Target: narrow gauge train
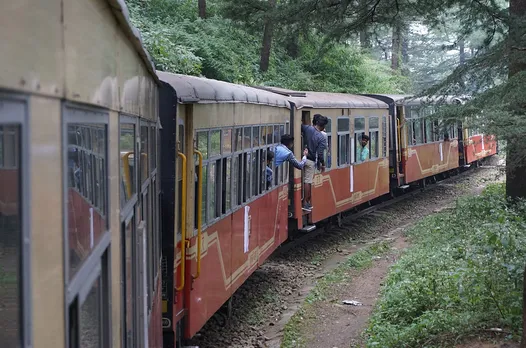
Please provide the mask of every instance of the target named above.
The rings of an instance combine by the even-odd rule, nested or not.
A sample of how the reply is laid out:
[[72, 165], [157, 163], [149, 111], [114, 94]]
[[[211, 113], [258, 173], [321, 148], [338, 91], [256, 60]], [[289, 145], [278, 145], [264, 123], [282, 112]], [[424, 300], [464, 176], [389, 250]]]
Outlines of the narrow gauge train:
[[[422, 117], [430, 112], [422, 101], [401, 96], [362, 96], [315, 92], [297, 92], [273, 88], [259, 89], [216, 81], [155, 71], [138, 33], [130, 24], [123, 0], [51, 0], [41, 4], [23, 0], [4, 7], [0, 13], [0, 30], [10, 34], [2, 40], [0, 86], [0, 279], [0, 342], [9, 347], [173, 347], [193, 336], [248, 277], [295, 230], [310, 231], [320, 221], [414, 183], [496, 153], [496, 139], [459, 126], [452, 129], [446, 140], [434, 132], [439, 128]], [[302, 150], [300, 123], [309, 123], [317, 112], [329, 117], [328, 133], [327, 172], [316, 174], [313, 185], [313, 212], [302, 212], [303, 174], [286, 164], [274, 171], [274, 182], [268, 187], [265, 178], [266, 157], [284, 133], [293, 133], [297, 158]], [[370, 135], [370, 156], [364, 163], [355, 161], [362, 132]]]

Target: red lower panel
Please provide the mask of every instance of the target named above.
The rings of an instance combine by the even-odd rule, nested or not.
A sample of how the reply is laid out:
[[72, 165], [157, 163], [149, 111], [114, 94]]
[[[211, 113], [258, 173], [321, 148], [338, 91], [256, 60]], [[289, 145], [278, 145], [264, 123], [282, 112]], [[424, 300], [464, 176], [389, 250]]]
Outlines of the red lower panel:
[[405, 161], [403, 161], [405, 178], [407, 183], [413, 182], [433, 175], [453, 169], [458, 168], [459, 164], [458, 141], [456, 139], [449, 141], [437, 142], [409, 147], [403, 151]]
[[[239, 208], [233, 213], [207, 227], [203, 232], [201, 260], [201, 272], [198, 278], [193, 281], [189, 280], [197, 273], [197, 241], [196, 236], [192, 238], [186, 257], [187, 279], [185, 290], [187, 313], [185, 324], [185, 338], [190, 338], [195, 335], [212, 315], [220, 308], [257, 268], [276, 248], [286, 236], [287, 230], [287, 186], [283, 185], [262, 196], [246, 205]], [[245, 225], [246, 221], [248, 229], [247, 239], [245, 237]]]
[[[313, 181], [312, 188], [312, 202], [313, 208], [311, 218], [314, 223], [320, 221], [336, 214], [373, 199], [389, 192], [389, 170], [388, 159], [377, 159], [354, 165], [341, 168], [333, 169], [322, 174], [316, 174]], [[295, 212], [301, 211], [301, 199], [295, 199]], [[300, 191], [301, 185], [295, 185], [295, 190]], [[301, 198], [301, 192], [295, 196]], [[296, 179], [298, 184], [300, 179]]]
[[497, 150], [497, 142], [495, 136], [491, 135], [476, 135], [468, 138], [465, 144], [464, 149], [465, 153], [466, 163], [471, 163], [477, 160], [496, 154]]

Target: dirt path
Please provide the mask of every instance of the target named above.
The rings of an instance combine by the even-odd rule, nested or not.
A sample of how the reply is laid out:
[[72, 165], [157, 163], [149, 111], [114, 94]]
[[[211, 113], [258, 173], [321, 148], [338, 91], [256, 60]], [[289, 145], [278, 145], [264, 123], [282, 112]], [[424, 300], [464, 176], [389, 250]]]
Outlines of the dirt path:
[[[387, 255], [377, 258], [371, 267], [359, 272], [351, 272], [349, 279], [334, 286], [331, 290], [329, 300], [317, 302], [314, 306], [315, 319], [309, 323], [309, 331], [314, 333], [306, 337], [308, 342], [304, 347], [320, 348], [333, 347], [342, 348], [363, 346], [362, 333], [366, 328], [371, 313], [376, 303], [381, 285], [388, 272], [389, 268], [396, 262], [401, 251], [407, 247], [408, 243], [399, 230], [393, 237], [392, 250]], [[363, 306], [355, 306], [342, 304], [342, 300], [352, 300], [360, 302]]]

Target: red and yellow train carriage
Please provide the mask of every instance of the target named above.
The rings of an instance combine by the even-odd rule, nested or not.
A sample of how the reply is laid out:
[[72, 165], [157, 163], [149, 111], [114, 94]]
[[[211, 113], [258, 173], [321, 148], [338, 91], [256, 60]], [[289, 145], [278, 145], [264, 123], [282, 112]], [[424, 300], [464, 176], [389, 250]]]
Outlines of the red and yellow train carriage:
[[[281, 135], [289, 131], [289, 104], [286, 97], [252, 88], [208, 79], [158, 72], [160, 79], [164, 82], [160, 95], [162, 134], [161, 155], [163, 159], [162, 185], [163, 189], [163, 317], [165, 333], [165, 345], [172, 346], [176, 339], [192, 337], [250, 275], [287, 237], [288, 166], [283, 166], [275, 172], [271, 186], [266, 185], [266, 155], [279, 141]], [[180, 324], [185, 330], [178, 332]]]

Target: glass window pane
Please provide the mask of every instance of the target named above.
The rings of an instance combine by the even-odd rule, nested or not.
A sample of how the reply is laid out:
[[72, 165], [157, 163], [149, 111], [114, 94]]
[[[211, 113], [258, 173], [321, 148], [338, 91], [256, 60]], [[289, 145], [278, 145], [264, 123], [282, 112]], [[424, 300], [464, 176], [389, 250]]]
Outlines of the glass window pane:
[[371, 129], [375, 129], [379, 127], [379, 118], [377, 117], [370, 117], [369, 120], [369, 128]]
[[242, 149], [242, 145], [243, 129], [241, 128], [235, 128], [234, 133], [234, 150], [235, 152], [243, 150]]
[[417, 120], [415, 121], [414, 122], [414, 135], [416, 144], [422, 144], [423, 142], [423, 135], [422, 122], [421, 120]]
[[137, 192], [135, 182], [135, 155], [135, 145], [136, 141], [135, 132], [135, 124], [126, 124], [122, 123], [120, 126], [120, 159], [121, 191], [121, 207], [131, 198], [131, 196]]
[[141, 125], [141, 135], [140, 133], [141, 141], [141, 147], [140, 151], [141, 155], [140, 161], [141, 179], [141, 184], [145, 182], [149, 176], [150, 171], [148, 166], [149, 148], [149, 137], [148, 126]]
[[337, 131], [340, 132], [349, 132], [350, 130], [350, 120], [347, 118], [338, 118], [337, 123]]
[[259, 145], [259, 140], [260, 128], [259, 126], [255, 126], [253, 127], [252, 128], [252, 143], [253, 147], [258, 147]]
[[216, 176], [216, 163], [214, 162], [209, 164], [208, 181], [208, 191], [209, 195], [207, 200], [205, 201], [208, 207], [208, 221], [212, 220], [217, 216], [216, 205], [216, 180], [214, 180]]
[[427, 119], [425, 121], [425, 126], [426, 142], [433, 142], [433, 133], [432, 124], [431, 120]]
[[101, 305], [101, 283], [100, 278], [96, 280], [84, 302], [80, 307], [79, 320], [79, 337], [80, 347], [92, 348], [96, 348], [100, 347], [102, 343], [101, 330], [101, 318], [100, 314], [102, 310]]
[[332, 130], [332, 122], [331, 118], [328, 117], [328, 123], [326, 124], [325, 131], [328, 134], [330, 134]]
[[259, 175], [258, 176], [259, 170], [259, 151], [254, 151], [252, 154], [252, 161], [251, 165], [252, 169], [252, 191], [251, 191], [253, 196], [258, 195], [258, 191]]
[[243, 172], [244, 175], [241, 182], [244, 183], [244, 198], [243, 202], [245, 202], [250, 199], [251, 195], [250, 194], [251, 190], [250, 189], [250, 182], [251, 173], [250, 169], [251, 159], [251, 153], [244, 153], [243, 156], [243, 162], [244, 160], [243, 167], [244, 165]]
[[157, 151], [157, 130], [155, 126], [151, 126], [150, 129], [150, 167], [152, 171], [156, 168], [157, 164], [156, 163], [157, 157], [156, 159], [157, 154], [156, 149]]
[[208, 131], [202, 131], [196, 133], [197, 150], [201, 152], [203, 156], [204, 161], [208, 158]]
[[[22, 302], [20, 296], [21, 290], [21, 253], [22, 231], [20, 208], [21, 208], [21, 198], [20, 185], [22, 185], [20, 168], [3, 163], [0, 166], [0, 207], [2, 207], [0, 218], [0, 340], [2, 347], [21, 347], [20, 341], [21, 329], [21, 314]], [[12, 143], [0, 138], [0, 151], [7, 157], [15, 159], [14, 163], [20, 163], [20, 145], [19, 141]], [[13, 138], [20, 139], [20, 128], [16, 126], [0, 126], [0, 133], [9, 133], [17, 135]]]
[[252, 142], [251, 141], [251, 127], [246, 127], [244, 128], [243, 143], [243, 149], [250, 149], [251, 147]]
[[369, 133], [370, 141], [370, 158], [377, 158], [378, 156], [378, 131], [374, 131]]
[[233, 190], [231, 190], [231, 172], [232, 174], [231, 168], [232, 158], [227, 158], [226, 162], [225, 179], [225, 187], [224, 191], [225, 199], [225, 212], [231, 209], [231, 192], [233, 195]]
[[234, 156], [233, 161], [233, 168], [232, 189], [232, 198], [233, 206], [240, 204], [239, 194], [240, 186], [239, 181], [240, 183], [239, 177], [241, 174], [239, 157], [243, 155], [238, 155], [240, 156]]
[[354, 131], [361, 131], [365, 130], [365, 119], [363, 118], [355, 118], [354, 123]]
[[223, 129], [222, 132], [222, 152], [226, 154], [231, 153], [232, 149], [232, 129], [228, 128], [230, 129]]
[[133, 269], [134, 265], [133, 260], [133, 231], [135, 224], [135, 220], [133, 217], [125, 227], [124, 233], [125, 259], [124, 271], [125, 273], [125, 292], [124, 296], [125, 300], [126, 319], [126, 334], [127, 346], [131, 347], [135, 345], [133, 343], [134, 323], [133, 319], [134, 317], [134, 304], [133, 300], [135, 296], [133, 292], [134, 277]]
[[383, 150], [382, 155], [383, 157], [387, 157], [387, 128], [388, 118], [386, 117], [384, 117], [382, 124], [382, 131], [383, 147], [382, 145]]
[[278, 138], [276, 142], [280, 142], [281, 136], [285, 134], [285, 127], [284, 125], [280, 125], [279, 128], [280, 129], [279, 132], [280, 137]]
[[267, 140], [266, 144], [269, 145], [274, 143], [274, 131], [273, 126], [267, 126]]
[[219, 130], [214, 130], [210, 131], [210, 152], [209, 156], [212, 157], [219, 155], [220, 155], [221, 147], [221, 131]]
[[261, 126], [260, 129], [260, 143], [259, 141], [260, 146], [262, 146], [266, 144], [267, 138], [267, 127], [265, 126]]
[[3, 129], [5, 127], [1, 126], [0, 127], [0, 167], [2, 167], [4, 166], [4, 162], [3, 157], [4, 159], [3, 150], [3, 144], [4, 140]]
[[80, 266], [100, 239], [107, 228], [107, 181], [106, 156], [106, 126], [93, 124], [68, 124], [68, 133], [78, 135], [82, 138], [80, 144], [88, 144], [85, 140], [86, 135], [90, 134], [92, 144], [99, 144], [91, 150], [81, 145], [68, 144], [68, 187], [66, 204], [68, 215], [68, 231], [70, 280], [74, 275]]
[[[201, 211], [202, 215], [202, 224], [204, 224], [208, 221], [206, 211], [207, 213], [207, 197], [208, 171], [208, 167], [205, 163], [203, 166], [203, 170], [202, 191], [202, 207]], [[196, 169], [197, 171], [197, 166]], [[197, 218], [196, 221], [197, 223]]]

